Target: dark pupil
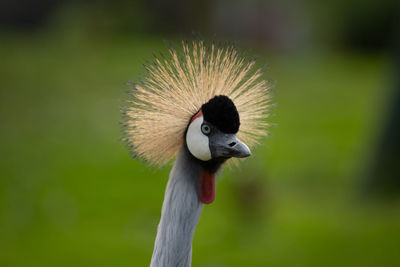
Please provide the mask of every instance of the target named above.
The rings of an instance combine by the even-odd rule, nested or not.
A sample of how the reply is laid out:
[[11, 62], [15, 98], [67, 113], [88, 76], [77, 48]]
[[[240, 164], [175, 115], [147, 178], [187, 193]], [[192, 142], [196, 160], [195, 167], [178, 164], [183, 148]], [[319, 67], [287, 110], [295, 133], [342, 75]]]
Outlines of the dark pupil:
[[205, 134], [209, 134], [210, 132], [210, 128], [208, 127], [210, 126], [204, 125], [202, 127], [202, 132]]

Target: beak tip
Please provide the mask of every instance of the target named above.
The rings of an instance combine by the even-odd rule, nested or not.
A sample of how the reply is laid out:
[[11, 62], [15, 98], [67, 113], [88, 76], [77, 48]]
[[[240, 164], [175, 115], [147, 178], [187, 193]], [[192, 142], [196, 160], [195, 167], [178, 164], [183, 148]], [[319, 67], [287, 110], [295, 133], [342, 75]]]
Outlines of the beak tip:
[[251, 152], [248, 146], [243, 143], [242, 142], [242, 147], [240, 157], [242, 158], [249, 157], [251, 154]]
[[252, 154], [250, 150], [247, 151], [249, 152], [244, 153], [244, 157], [248, 157], [252, 155], [250, 154]]

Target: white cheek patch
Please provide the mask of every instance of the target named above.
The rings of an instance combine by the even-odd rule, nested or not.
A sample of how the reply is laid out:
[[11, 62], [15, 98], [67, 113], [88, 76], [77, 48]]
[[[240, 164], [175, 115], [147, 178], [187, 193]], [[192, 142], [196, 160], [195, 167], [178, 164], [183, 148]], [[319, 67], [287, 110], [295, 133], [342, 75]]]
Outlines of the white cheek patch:
[[209, 147], [209, 141], [208, 137], [203, 134], [201, 130], [201, 126], [203, 122], [203, 116], [201, 116], [197, 118], [189, 125], [188, 130], [186, 136], [186, 140], [187, 146], [192, 155], [201, 160], [206, 161], [210, 160], [211, 158], [211, 153]]

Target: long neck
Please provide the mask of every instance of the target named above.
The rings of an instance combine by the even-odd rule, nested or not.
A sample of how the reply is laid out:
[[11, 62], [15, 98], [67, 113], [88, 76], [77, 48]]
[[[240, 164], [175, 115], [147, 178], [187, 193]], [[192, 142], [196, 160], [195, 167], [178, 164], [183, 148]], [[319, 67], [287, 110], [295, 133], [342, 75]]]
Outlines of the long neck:
[[197, 189], [199, 180], [203, 167], [196, 161], [192, 157], [184, 146], [180, 151], [170, 175], [166, 191], [162, 209], [161, 220], [159, 224], [151, 263], [151, 267], [171, 266], [186, 267], [191, 265], [192, 239], [202, 210], [203, 204], [200, 202]]

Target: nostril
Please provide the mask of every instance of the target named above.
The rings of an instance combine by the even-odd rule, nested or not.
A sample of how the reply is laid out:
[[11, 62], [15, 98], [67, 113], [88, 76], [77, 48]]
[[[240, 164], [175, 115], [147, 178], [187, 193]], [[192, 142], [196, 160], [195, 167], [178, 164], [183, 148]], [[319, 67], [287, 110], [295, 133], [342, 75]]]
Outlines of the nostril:
[[235, 143], [237, 142], [232, 142], [229, 144], [227, 144], [231, 147], [232, 147], [237, 144]]

